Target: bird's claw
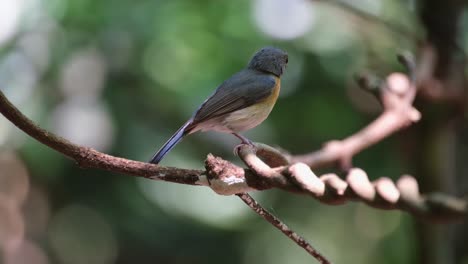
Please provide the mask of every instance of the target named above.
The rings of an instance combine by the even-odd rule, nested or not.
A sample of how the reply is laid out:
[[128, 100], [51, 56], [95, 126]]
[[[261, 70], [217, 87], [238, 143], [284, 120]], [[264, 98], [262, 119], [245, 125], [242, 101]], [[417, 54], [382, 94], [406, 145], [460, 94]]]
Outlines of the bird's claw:
[[255, 144], [251, 141], [247, 142], [242, 142], [242, 143], [235, 146], [233, 151], [235, 156], [239, 156], [239, 153], [242, 147], [246, 145], [252, 147], [252, 148], [256, 148]]

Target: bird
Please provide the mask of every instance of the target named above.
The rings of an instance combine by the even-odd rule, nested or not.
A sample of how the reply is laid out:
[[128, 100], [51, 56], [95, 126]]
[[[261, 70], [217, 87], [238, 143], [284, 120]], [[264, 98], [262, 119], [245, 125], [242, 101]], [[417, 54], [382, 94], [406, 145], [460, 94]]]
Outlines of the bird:
[[288, 62], [288, 54], [284, 51], [275, 47], [264, 47], [254, 54], [245, 68], [236, 73], [219, 85], [214, 92], [199, 107], [187, 122], [182, 125], [152, 157], [149, 163], [158, 164], [169, 151], [187, 135], [200, 131], [214, 131], [232, 134], [241, 140], [241, 144], [246, 144], [253, 145], [253, 142], [238, 133], [254, 128], [267, 118], [276, 102], [279, 95], [281, 83], [281, 78]]

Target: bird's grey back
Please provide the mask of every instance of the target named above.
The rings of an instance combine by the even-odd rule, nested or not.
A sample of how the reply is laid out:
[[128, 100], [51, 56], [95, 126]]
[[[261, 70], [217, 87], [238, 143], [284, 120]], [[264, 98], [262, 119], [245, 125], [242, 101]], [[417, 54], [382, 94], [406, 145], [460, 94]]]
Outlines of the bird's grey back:
[[195, 113], [193, 117], [193, 122], [196, 123], [202, 122], [208, 119], [221, 116], [252, 105], [261, 101], [271, 95], [272, 91], [276, 84], [276, 80], [273, 75], [250, 69], [245, 69], [235, 74], [230, 78], [221, 84], [215, 91], [200, 107]]

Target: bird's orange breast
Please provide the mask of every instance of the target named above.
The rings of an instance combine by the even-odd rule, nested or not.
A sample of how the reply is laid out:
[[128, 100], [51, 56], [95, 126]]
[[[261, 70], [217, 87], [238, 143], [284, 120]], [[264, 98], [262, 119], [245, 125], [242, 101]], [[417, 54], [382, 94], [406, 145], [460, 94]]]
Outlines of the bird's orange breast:
[[272, 91], [271, 95], [270, 95], [258, 104], [272, 105], [270, 106], [273, 107], [277, 100], [279, 96], [281, 83], [281, 79], [279, 77], [275, 76], [274, 77], [275, 81], [275, 85]]

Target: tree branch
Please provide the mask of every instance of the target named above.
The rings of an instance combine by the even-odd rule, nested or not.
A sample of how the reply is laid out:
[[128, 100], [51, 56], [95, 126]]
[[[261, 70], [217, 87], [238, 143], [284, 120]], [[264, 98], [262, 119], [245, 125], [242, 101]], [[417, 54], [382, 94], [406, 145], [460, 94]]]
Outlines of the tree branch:
[[192, 185], [208, 185], [203, 170], [184, 169], [160, 166], [126, 159], [112, 156], [104, 153], [99, 152], [91, 148], [76, 145], [63, 138], [58, 136], [39, 127], [24, 115], [6, 98], [4, 94], [0, 90], [0, 112], [17, 127], [30, 136], [35, 139], [78, 163], [81, 168], [95, 168], [137, 176], [152, 179]]
[[[327, 174], [317, 177], [305, 163], [295, 163], [291, 165], [271, 168], [255, 154], [256, 148], [248, 145], [244, 145], [239, 148], [239, 156], [250, 169], [260, 178], [260, 182], [265, 186], [273, 186], [288, 191], [308, 195], [326, 204], [335, 205], [343, 204], [348, 201], [361, 201], [372, 207], [388, 210], [399, 209], [427, 219], [439, 222], [445, 222], [466, 217], [468, 210], [468, 200], [455, 198], [448, 195], [437, 193], [425, 195], [420, 195], [418, 185], [415, 179], [408, 175], [403, 175], [395, 184], [388, 178], [379, 178], [371, 182], [365, 172], [358, 168], [350, 169], [344, 181], [336, 174]], [[212, 162], [209, 157], [206, 162]]]
[[368, 76], [361, 76], [359, 82], [362, 87], [369, 90], [378, 92], [378, 97], [383, 106], [384, 110], [380, 116], [366, 127], [360, 131], [342, 140], [336, 140], [329, 142], [320, 150], [307, 154], [293, 156], [288, 158], [293, 162], [301, 162], [307, 164], [312, 168], [316, 168], [333, 165], [337, 163], [346, 170], [352, 167], [352, 157], [365, 149], [379, 142], [385, 138], [419, 120], [420, 112], [412, 106], [416, 93], [414, 66], [414, 62], [407, 55], [398, 57], [401, 61], [408, 69], [410, 78], [403, 74], [399, 73], [392, 73], [386, 78], [385, 82], [381, 82], [373, 80]]
[[266, 210], [247, 193], [239, 193], [241, 194], [236, 194], [239, 198], [255, 212], [279, 230], [298, 245], [308, 252], [311, 255], [315, 258], [321, 263], [326, 264], [331, 263], [319, 252], [308, 242], [302, 237], [292, 230], [289, 227], [276, 217]]

